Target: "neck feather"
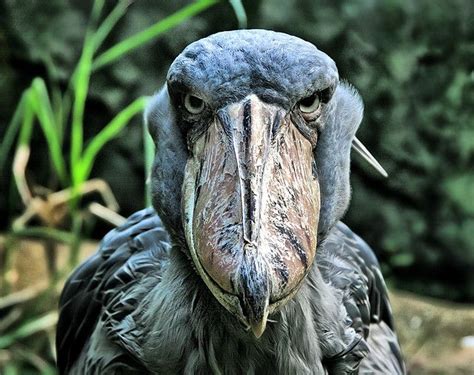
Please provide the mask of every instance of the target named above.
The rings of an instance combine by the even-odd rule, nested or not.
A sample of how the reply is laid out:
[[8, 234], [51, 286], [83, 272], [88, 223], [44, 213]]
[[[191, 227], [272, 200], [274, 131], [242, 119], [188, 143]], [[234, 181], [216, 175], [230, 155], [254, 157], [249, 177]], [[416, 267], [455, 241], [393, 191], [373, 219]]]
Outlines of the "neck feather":
[[324, 282], [319, 271], [315, 266], [294, 298], [278, 312], [271, 316], [267, 329], [261, 339], [256, 339], [250, 331], [245, 331], [241, 324], [216, 301], [192, 267], [192, 263], [181, 249], [173, 248], [169, 264], [160, 282], [150, 286], [150, 291], [142, 301], [145, 306], [136, 310], [145, 312], [134, 318], [135, 324], [150, 328], [142, 338], [138, 356], [150, 370], [159, 373], [235, 373], [324, 373], [323, 366], [324, 358], [329, 358], [343, 351], [352, 340], [355, 333], [347, 325], [347, 314], [342, 304], [342, 296], [335, 289]]

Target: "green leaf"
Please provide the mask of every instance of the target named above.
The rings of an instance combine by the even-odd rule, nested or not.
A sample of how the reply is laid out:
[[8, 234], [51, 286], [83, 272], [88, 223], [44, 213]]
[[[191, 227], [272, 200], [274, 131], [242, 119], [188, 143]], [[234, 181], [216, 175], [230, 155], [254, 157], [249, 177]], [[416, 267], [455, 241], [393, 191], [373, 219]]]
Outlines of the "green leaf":
[[14, 361], [16, 363], [18, 359], [23, 359], [30, 365], [37, 370], [38, 373], [42, 375], [53, 375], [57, 374], [54, 366], [35, 352], [35, 349], [32, 350], [26, 347], [15, 345], [14, 352], [15, 352]]
[[29, 237], [45, 239], [50, 239], [67, 244], [72, 243], [74, 239], [74, 235], [67, 232], [61, 230], [48, 227], [34, 226], [36, 227], [31, 227], [17, 228], [13, 227], [11, 233], [13, 235], [17, 237]]
[[91, 13], [90, 20], [88, 28], [87, 33], [91, 33], [98, 21], [102, 12], [105, 2], [105, 0], [95, 0], [93, 4], [92, 10]]
[[460, 174], [446, 179], [443, 183], [444, 190], [448, 198], [459, 207], [460, 210], [471, 215], [474, 215], [474, 175], [466, 173], [467, 174]]
[[219, 0], [200, 0], [183, 8], [146, 29], [126, 39], [112, 47], [100, 55], [94, 62], [93, 69], [97, 70], [115, 61], [124, 55], [139, 47], [140, 47], [151, 41], [172, 28], [180, 24], [189, 18], [199, 13], [217, 3]]
[[33, 127], [34, 119], [34, 106], [32, 102], [34, 94], [33, 90], [30, 89], [26, 91], [26, 104], [23, 111], [23, 118], [21, 124], [21, 128], [20, 133], [18, 139], [18, 147], [25, 146], [29, 146], [30, 144]]
[[93, 47], [95, 53], [98, 50], [113, 28], [126, 12], [131, 2], [129, 1], [119, 1], [111, 12], [102, 23], [95, 33], [93, 34], [92, 39]]
[[[71, 136], [70, 165], [73, 188], [76, 190], [80, 182], [79, 168], [77, 168], [80, 161], [83, 148], [83, 138], [84, 134], [83, 123], [84, 113], [92, 70], [93, 54], [110, 32], [113, 27], [124, 12], [123, 6], [123, 2], [119, 3], [109, 15], [96, 32], [92, 31], [99, 18], [104, 5], [104, 0], [95, 0], [93, 6], [90, 23], [86, 33], [81, 56], [79, 62], [72, 75], [71, 82], [73, 90]], [[66, 94], [65, 99], [69, 98]]]
[[57, 131], [60, 144], [63, 144], [65, 117], [65, 110], [68, 110], [65, 106], [66, 102], [63, 100], [61, 92], [59, 88], [55, 84], [51, 90], [51, 99], [52, 111], [54, 118], [54, 122], [56, 126]]
[[[85, 41], [89, 41], [92, 46], [92, 55], [96, 52], [110, 33], [112, 29], [120, 19], [125, 13], [130, 3], [129, 1], [120, 1], [114, 8], [110, 14], [106, 18], [95, 32], [92, 32], [91, 24], [89, 25]], [[79, 68], [79, 63], [75, 68], [71, 76], [68, 87], [66, 91], [69, 92], [76, 82]], [[97, 10], [93, 10], [92, 13], [97, 12]], [[68, 99], [66, 95], [65, 100]]]
[[52, 311], [38, 318], [25, 323], [19, 327], [13, 332], [8, 334], [3, 335], [0, 339], [0, 349], [7, 348], [18, 340], [23, 339], [32, 335], [38, 332], [50, 329], [54, 327], [56, 323], [58, 318], [58, 314], [56, 311]]
[[29, 97], [29, 101], [38, 119], [41, 126], [47, 142], [50, 155], [53, 165], [59, 178], [63, 184], [66, 184], [67, 178], [66, 164], [62, 152], [62, 147], [58, 127], [55, 123], [55, 117], [51, 105], [48, 93], [44, 81], [40, 78], [34, 78], [31, 88], [31, 93]]
[[126, 107], [97, 134], [91, 141], [85, 150], [79, 165], [78, 171], [79, 181], [80, 183], [84, 181], [88, 178], [96, 157], [105, 144], [118, 135], [123, 128], [128, 124], [132, 117], [141, 112], [145, 107], [148, 98], [143, 97], [137, 99]]
[[466, 71], [457, 71], [449, 86], [446, 91], [446, 97], [452, 104], [456, 109], [462, 105], [463, 92], [468, 84], [470, 83], [471, 79], [469, 75], [468, 75]]
[[24, 91], [13, 115], [2, 141], [0, 144], [0, 176], [4, 174], [6, 160], [14, 142], [16, 136], [20, 128], [21, 121], [24, 114], [24, 109], [28, 90]]
[[397, 254], [390, 257], [390, 262], [393, 266], [400, 267], [407, 267], [413, 264], [414, 260], [414, 255], [410, 253], [399, 253], [401, 254]]
[[90, 39], [86, 38], [84, 45], [83, 50], [77, 69], [77, 73], [73, 79], [74, 95], [71, 132], [71, 153], [70, 157], [71, 167], [71, 171], [73, 179], [73, 186], [77, 183], [78, 178], [75, 167], [79, 162], [82, 151], [83, 143], [83, 118], [91, 74], [93, 53], [93, 46]]

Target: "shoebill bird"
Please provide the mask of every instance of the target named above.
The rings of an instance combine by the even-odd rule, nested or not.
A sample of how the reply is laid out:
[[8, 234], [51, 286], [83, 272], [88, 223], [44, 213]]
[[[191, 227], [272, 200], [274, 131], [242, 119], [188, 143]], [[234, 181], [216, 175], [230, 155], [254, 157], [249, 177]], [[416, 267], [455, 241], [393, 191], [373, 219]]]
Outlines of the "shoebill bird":
[[97, 253], [78, 268], [67, 281], [61, 297], [57, 341], [58, 368], [64, 374], [405, 374], [386, 289], [376, 257], [368, 245], [340, 221], [350, 202], [350, 154], [353, 147], [378, 169], [385, 172], [354, 136], [362, 118], [363, 104], [357, 92], [348, 84], [340, 81], [334, 61], [312, 44], [290, 35], [262, 30], [222, 32], [192, 43], [172, 62], [165, 85], [150, 101], [145, 116], [157, 149], [152, 174], [153, 209], [139, 211], [105, 237]]

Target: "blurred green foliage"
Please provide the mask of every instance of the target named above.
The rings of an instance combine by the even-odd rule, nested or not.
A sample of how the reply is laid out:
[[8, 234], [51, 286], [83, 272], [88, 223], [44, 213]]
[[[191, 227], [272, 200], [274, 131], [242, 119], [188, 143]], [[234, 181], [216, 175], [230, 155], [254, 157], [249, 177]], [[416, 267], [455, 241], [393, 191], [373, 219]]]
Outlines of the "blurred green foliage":
[[[396, 286], [422, 293], [462, 301], [474, 301], [474, 172], [474, 3], [470, 0], [421, 0], [413, 2], [402, 0], [327, 0], [323, 1], [301, 0], [251, 0], [243, 2], [248, 18], [248, 27], [268, 28], [291, 33], [313, 42], [337, 62], [341, 77], [352, 83], [360, 92], [366, 105], [365, 117], [358, 135], [391, 175], [387, 180], [381, 179], [356, 157], [353, 166], [353, 201], [345, 220], [375, 249], [390, 280]], [[20, 2], [2, 0], [0, 6], [0, 137], [11, 116], [21, 93], [34, 76], [49, 77], [65, 85], [79, 56], [90, 1], [63, 2], [59, 0]], [[151, 94], [160, 87], [170, 62], [190, 42], [217, 31], [237, 28], [238, 24], [229, 2], [222, 2], [198, 17], [187, 21], [165, 38], [97, 72], [91, 83], [85, 116], [85, 140], [99, 132], [104, 121], [136, 97]], [[107, 179], [127, 215], [142, 206], [144, 177], [141, 127], [137, 119], [135, 124], [125, 129], [122, 137], [104, 148], [105, 157], [98, 159], [91, 174]], [[190, 1], [162, 1], [142, 0], [132, 4], [126, 14], [105, 42], [106, 47], [126, 38], [185, 5]], [[49, 177], [44, 173], [46, 146], [34, 132], [33, 139], [37, 141], [32, 178], [41, 182]], [[0, 218], [0, 224], [5, 228], [9, 220], [20, 208], [11, 194], [1, 194], [0, 210], [8, 213]], [[0, 181], [1, 190], [7, 192], [10, 182], [6, 179]], [[107, 1], [106, 5], [110, 10], [115, 2]]]

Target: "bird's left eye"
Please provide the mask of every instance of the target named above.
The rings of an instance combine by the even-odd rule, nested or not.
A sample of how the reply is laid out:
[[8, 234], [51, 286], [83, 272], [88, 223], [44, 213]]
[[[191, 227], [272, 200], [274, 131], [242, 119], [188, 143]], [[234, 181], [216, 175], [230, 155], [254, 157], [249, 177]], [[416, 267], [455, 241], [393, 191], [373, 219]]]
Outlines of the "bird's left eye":
[[204, 100], [196, 96], [187, 93], [184, 99], [184, 106], [189, 113], [193, 114], [197, 114], [201, 113], [204, 109], [205, 105]]
[[315, 111], [319, 108], [320, 102], [319, 94], [315, 93], [314, 94], [303, 99], [299, 102], [299, 109], [304, 113], [311, 113]]

